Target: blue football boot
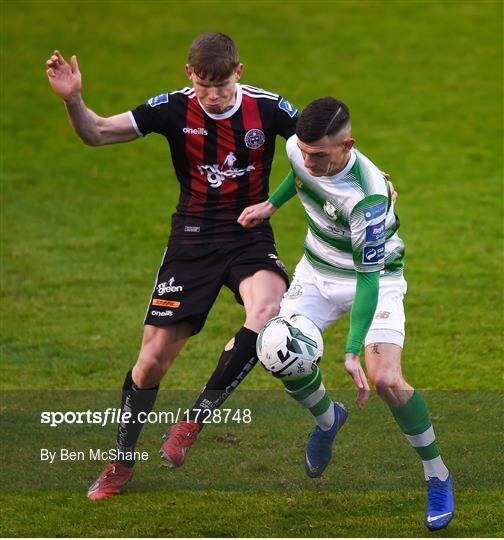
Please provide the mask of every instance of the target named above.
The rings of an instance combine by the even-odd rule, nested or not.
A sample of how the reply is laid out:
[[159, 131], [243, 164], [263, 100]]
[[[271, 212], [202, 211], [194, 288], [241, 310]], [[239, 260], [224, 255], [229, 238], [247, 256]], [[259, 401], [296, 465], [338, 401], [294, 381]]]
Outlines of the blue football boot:
[[427, 481], [427, 499], [426, 526], [429, 530], [434, 531], [444, 528], [449, 524], [453, 517], [454, 513], [454, 505], [453, 480], [450, 474], [447, 479], [443, 481], [435, 477], [430, 477]]
[[333, 402], [335, 414], [335, 420], [333, 425], [329, 430], [325, 431], [318, 426], [311, 432], [306, 448], [305, 459], [305, 470], [307, 475], [312, 478], [321, 476], [331, 460], [332, 454], [332, 445], [336, 435], [347, 419], [348, 412], [345, 406], [338, 402]]

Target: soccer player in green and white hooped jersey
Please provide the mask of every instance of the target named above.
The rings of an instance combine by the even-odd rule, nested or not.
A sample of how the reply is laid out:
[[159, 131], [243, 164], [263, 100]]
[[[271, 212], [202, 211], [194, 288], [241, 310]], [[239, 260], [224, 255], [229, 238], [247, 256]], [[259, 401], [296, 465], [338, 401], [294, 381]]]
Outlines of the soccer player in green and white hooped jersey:
[[[405, 326], [403, 299], [407, 287], [403, 275], [404, 244], [398, 234], [399, 223], [385, 178], [379, 169], [365, 156], [353, 148], [355, 141], [351, 136], [350, 116], [347, 106], [336, 98], [326, 97], [314, 101], [302, 112], [295, 133], [287, 142], [287, 153], [292, 169], [269, 200], [246, 208], [238, 220], [244, 227], [252, 227], [267, 219], [283, 204], [297, 193], [305, 209], [308, 228], [303, 256], [296, 268], [293, 281], [281, 304], [280, 315], [299, 313], [311, 318], [322, 331], [350, 310], [350, 327], [345, 349], [345, 369], [351, 375], [358, 390], [357, 401], [361, 407], [366, 403], [370, 392], [365, 372], [360, 363], [359, 354], [364, 343], [367, 372], [378, 394], [385, 400], [401, 430], [422, 460], [428, 493], [426, 524], [429, 529], [436, 530], [447, 526], [453, 516], [454, 506], [452, 478], [440, 455], [426, 403], [422, 394], [406, 383], [401, 370], [401, 355], [404, 342]], [[335, 435], [346, 419], [348, 413], [343, 405], [330, 399], [325, 391], [319, 366], [303, 379], [282, 380], [288, 393], [314, 415], [317, 425], [310, 436], [306, 450], [305, 468], [310, 477], [320, 476], [330, 462]]]

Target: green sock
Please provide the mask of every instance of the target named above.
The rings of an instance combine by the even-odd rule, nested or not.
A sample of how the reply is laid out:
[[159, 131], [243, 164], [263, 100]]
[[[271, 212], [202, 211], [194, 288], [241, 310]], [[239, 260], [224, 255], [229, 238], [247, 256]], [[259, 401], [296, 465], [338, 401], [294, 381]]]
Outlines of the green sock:
[[311, 373], [304, 378], [291, 380], [287, 379], [282, 379], [286, 392], [297, 401], [314, 416], [317, 424], [321, 429], [326, 430], [330, 429], [334, 423], [335, 417], [332, 401], [327, 394], [322, 379], [321, 371], [318, 366], [315, 366]]
[[389, 406], [393, 416], [408, 440], [421, 458], [424, 468], [425, 477], [437, 477], [444, 481], [448, 475], [448, 471], [441, 458], [437, 443], [425, 400], [422, 394], [415, 389], [413, 394], [406, 404], [399, 407], [395, 407]]

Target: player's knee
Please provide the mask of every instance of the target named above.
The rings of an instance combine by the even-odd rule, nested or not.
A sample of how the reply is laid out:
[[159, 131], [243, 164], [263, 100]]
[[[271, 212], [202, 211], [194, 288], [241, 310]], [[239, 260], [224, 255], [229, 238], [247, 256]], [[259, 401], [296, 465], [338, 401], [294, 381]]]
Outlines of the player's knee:
[[166, 371], [160, 366], [155, 364], [147, 365], [149, 364], [139, 364], [138, 362], [133, 371], [133, 380], [136, 385], [140, 388], [152, 388], [158, 385], [162, 379]]
[[169, 366], [160, 355], [152, 351], [142, 349], [133, 371], [133, 379], [136, 385], [142, 388], [151, 388], [158, 385], [165, 374]]
[[268, 320], [278, 315], [280, 308], [280, 302], [273, 302], [269, 302], [256, 307], [255, 307], [250, 315], [251, 320], [252, 319], [260, 326], [264, 325]]
[[398, 388], [400, 384], [401, 380], [400, 376], [396, 373], [392, 371], [387, 371], [376, 375], [372, 381], [378, 395], [383, 396], [381, 397], [387, 396], [391, 392]]

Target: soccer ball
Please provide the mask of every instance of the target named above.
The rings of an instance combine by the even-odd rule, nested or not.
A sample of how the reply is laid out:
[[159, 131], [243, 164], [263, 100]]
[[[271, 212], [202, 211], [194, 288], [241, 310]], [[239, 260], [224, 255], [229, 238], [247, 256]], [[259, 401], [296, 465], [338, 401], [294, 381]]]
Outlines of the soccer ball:
[[312, 371], [314, 365], [318, 364], [323, 354], [323, 341], [321, 333], [315, 324], [304, 315], [275, 316], [265, 324], [259, 333], [256, 346], [257, 354], [262, 366], [276, 377], [294, 379], [304, 377]]

